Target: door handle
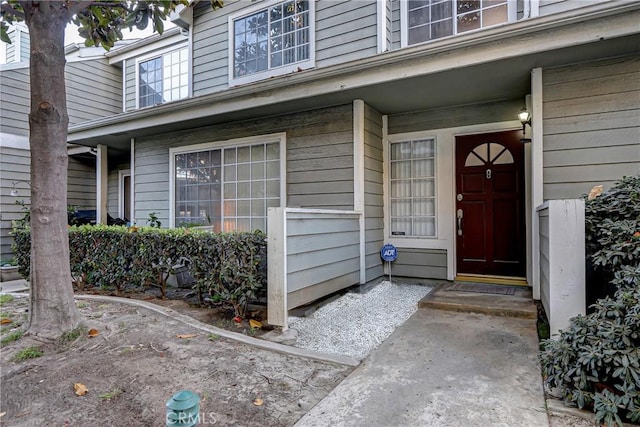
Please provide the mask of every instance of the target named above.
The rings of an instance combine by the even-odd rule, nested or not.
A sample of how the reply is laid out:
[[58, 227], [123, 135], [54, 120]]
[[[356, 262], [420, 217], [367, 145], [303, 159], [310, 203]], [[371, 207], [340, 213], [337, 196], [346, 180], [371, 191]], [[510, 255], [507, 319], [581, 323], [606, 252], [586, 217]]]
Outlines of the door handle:
[[462, 236], [463, 233], [462, 229], [463, 211], [462, 209], [458, 209], [457, 212], [456, 217], [457, 215], [457, 232], [458, 236]]

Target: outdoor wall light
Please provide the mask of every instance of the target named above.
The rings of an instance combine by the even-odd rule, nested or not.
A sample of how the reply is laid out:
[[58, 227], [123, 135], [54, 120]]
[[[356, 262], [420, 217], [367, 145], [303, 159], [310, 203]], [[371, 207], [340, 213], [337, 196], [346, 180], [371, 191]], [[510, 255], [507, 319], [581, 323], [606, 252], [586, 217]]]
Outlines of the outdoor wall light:
[[523, 137], [519, 142], [526, 143], [532, 142], [530, 138], [525, 138], [526, 133], [525, 132], [525, 126], [528, 124], [531, 128], [531, 114], [525, 109], [527, 108], [523, 108], [518, 114], [518, 118], [522, 125]]
[[18, 184], [23, 183], [30, 187], [30, 182], [25, 180], [19, 180], [17, 181], [12, 181], [12, 187], [10, 191], [10, 195], [13, 197], [15, 197], [19, 195], [19, 191], [16, 187]]

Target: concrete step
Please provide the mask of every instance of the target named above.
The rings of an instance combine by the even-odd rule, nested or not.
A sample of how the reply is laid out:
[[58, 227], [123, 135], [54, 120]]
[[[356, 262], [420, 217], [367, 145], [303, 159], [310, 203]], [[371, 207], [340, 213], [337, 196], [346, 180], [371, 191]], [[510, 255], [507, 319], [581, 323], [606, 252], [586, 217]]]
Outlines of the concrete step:
[[512, 296], [485, 292], [489, 287], [493, 288], [497, 286], [503, 287], [503, 285], [492, 285], [477, 283], [465, 283], [467, 290], [451, 290], [450, 281], [441, 284], [418, 303], [418, 307], [458, 312], [478, 313], [496, 316], [530, 319], [537, 319], [537, 308], [533, 300], [530, 287], [506, 286], [514, 291]]

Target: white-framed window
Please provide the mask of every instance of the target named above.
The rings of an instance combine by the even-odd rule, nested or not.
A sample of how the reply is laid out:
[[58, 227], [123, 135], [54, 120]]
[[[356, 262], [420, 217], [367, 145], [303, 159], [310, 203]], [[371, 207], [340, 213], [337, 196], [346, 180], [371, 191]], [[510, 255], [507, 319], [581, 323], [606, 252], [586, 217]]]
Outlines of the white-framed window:
[[401, 36], [403, 46], [411, 45], [501, 24], [516, 20], [516, 5], [514, 0], [402, 0], [401, 4], [402, 26]]
[[242, 84], [315, 66], [315, 43], [314, 27], [315, 13], [313, 0], [290, 0], [280, 3], [257, 6], [229, 17], [229, 81], [231, 85]]
[[434, 138], [423, 138], [419, 139], [409, 139], [389, 143], [389, 187], [390, 191], [389, 200], [390, 211], [389, 232], [392, 237], [432, 238], [437, 236], [436, 199], [436, 142]]
[[184, 47], [150, 57], [145, 58], [137, 61], [137, 102], [138, 108], [146, 107], [173, 101], [180, 99], [187, 98], [189, 94], [189, 71], [188, 48]]
[[230, 141], [170, 149], [171, 199], [171, 225], [176, 227], [187, 226], [211, 226], [215, 232], [267, 230], [267, 208], [284, 205], [284, 153], [285, 138], [283, 134], [277, 134]]

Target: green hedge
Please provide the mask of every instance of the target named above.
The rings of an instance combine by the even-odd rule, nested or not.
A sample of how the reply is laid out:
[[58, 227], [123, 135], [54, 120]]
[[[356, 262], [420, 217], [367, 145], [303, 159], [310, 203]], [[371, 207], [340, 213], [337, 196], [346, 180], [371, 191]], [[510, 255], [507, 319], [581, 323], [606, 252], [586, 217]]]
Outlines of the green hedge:
[[[245, 233], [223, 233], [219, 234], [190, 229], [161, 229], [148, 227], [98, 226], [74, 226], [69, 228], [70, 259], [72, 274], [81, 289], [85, 283], [95, 286], [120, 290], [126, 286], [159, 286], [164, 297], [166, 290], [166, 280], [183, 257], [189, 260], [191, 273], [196, 280], [196, 288], [201, 301], [206, 297], [213, 301], [231, 305], [238, 316], [244, 317], [247, 303], [266, 293], [266, 236], [263, 232]], [[28, 278], [30, 266], [30, 231], [26, 228], [14, 230], [14, 256], [23, 277]]]

